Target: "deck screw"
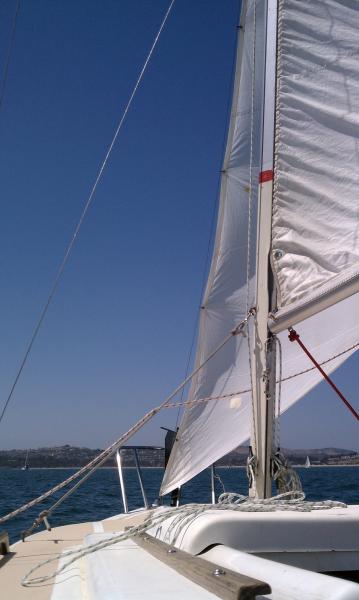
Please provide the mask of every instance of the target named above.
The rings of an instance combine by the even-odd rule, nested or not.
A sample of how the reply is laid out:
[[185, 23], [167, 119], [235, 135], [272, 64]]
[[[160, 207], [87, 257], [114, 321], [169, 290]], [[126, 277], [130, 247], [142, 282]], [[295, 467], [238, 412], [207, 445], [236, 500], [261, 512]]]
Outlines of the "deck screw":
[[217, 568], [213, 571], [213, 575], [218, 577], [219, 576], [225, 575], [226, 573], [223, 569], [219, 568]]

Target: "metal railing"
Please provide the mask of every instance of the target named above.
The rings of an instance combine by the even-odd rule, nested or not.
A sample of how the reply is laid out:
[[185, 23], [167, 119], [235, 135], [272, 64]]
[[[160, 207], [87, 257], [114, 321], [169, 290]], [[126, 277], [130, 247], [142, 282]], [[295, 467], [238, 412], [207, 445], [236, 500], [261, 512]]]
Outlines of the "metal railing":
[[[121, 492], [121, 496], [125, 514], [129, 513], [128, 501], [124, 476], [123, 458], [120, 453], [123, 451], [132, 451], [135, 467], [137, 474], [142, 496], [144, 508], [149, 508], [149, 504], [144, 485], [138, 452], [140, 450], [163, 450], [163, 447], [145, 446], [124, 446], [118, 450], [116, 456]], [[211, 503], [216, 505], [216, 498], [215, 481], [216, 477], [215, 463], [210, 466], [211, 472]], [[180, 502], [180, 496], [179, 491], [174, 505], [179, 506]]]
[[144, 508], [149, 508], [149, 505], [143, 481], [142, 472], [141, 468], [138, 454], [138, 450], [163, 450], [163, 447], [145, 446], [124, 446], [118, 450], [116, 456], [119, 477], [123, 507], [126, 514], [129, 512], [127, 495], [123, 468], [124, 470], [123, 463], [121, 452], [124, 450], [128, 450], [132, 451], [136, 470], [138, 478], [142, 496]]

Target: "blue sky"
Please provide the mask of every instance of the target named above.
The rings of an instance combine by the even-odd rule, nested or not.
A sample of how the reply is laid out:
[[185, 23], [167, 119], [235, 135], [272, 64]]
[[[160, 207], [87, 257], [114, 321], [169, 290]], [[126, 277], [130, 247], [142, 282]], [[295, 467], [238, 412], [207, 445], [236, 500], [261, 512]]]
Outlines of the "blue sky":
[[[177, 0], [111, 158], [61, 284], [0, 429], [0, 448], [69, 444], [101, 447], [115, 439], [152, 406], [156, 405], [183, 379], [199, 305], [213, 212], [216, 206], [232, 72], [238, 10], [237, 0]], [[107, 147], [168, 4], [167, 0], [30, 0], [21, 4], [5, 96], [0, 113], [0, 402], [6, 398], [27, 343]], [[322, 384], [281, 419], [282, 445], [289, 447], [337, 446], [359, 450], [358, 425], [329, 389]], [[4, 0], [0, 6], [0, 65], [4, 63], [16, 1]], [[161, 415], [135, 438], [138, 443], [162, 443], [161, 425], [174, 426], [177, 414], [173, 411]], [[336, 380], [357, 406], [356, 355], [337, 372]]]

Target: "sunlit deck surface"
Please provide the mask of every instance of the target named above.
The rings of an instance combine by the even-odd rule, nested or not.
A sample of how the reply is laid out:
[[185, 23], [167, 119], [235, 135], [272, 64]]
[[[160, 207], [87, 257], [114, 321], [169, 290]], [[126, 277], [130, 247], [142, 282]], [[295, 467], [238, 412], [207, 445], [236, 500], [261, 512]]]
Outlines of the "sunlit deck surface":
[[[234, 573], [236, 585], [247, 586], [243, 579], [250, 577], [255, 589], [264, 583], [272, 588], [274, 598], [283, 598], [282, 579], [286, 577], [286, 586], [294, 586], [287, 572], [293, 573], [296, 594], [287, 597], [303, 600], [296, 582], [310, 577], [310, 586], [336, 588], [330, 598], [359, 598], [359, 585], [318, 574], [318, 572], [357, 571], [359, 552], [359, 505], [308, 512], [295, 511], [257, 512], [242, 512], [213, 508], [184, 519], [178, 536], [175, 529], [179, 526], [174, 515], [169, 514], [167, 519], [150, 531], [157, 539], [147, 535], [112, 543], [111, 536], [142, 523], [152, 510], [140, 510], [129, 514], [118, 515], [102, 521], [57, 527], [50, 531], [42, 531], [12, 545], [9, 552], [0, 558], [0, 600], [94, 600], [140, 598], [145, 597], [149, 600], [166, 600], [170, 597], [191, 600], [214, 600], [219, 597], [213, 589], [213, 576], [217, 566], [222, 566], [229, 578]], [[27, 587], [22, 586], [22, 578], [37, 564], [52, 558], [56, 559], [32, 573], [31, 578], [51, 575], [70, 558], [63, 555], [69, 550], [91, 549], [93, 544], [108, 542], [106, 548], [90, 552], [66, 567], [59, 575]], [[177, 548], [173, 561], [182, 559], [180, 555], [186, 554], [184, 560], [191, 563], [184, 573], [171, 562], [168, 566], [168, 554], [173, 551], [173, 543]], [[202, 560], [208, 561], [211, 568], [200, 582], [192, 575], [202, 570]], [[309, 592], [302, 597], [327, 599], [326, 594], [317, 596]], [[158, 556], [158, 544], [165, 546], [164, 555]], [[267, 572], [263, 582], [260, 574], [267, 564]], [[160, 507], [155, 511], [158, 516], [166, 507]], [[205, 586], [210, 573], [211, 586]]]
[[[86, 536], [95, 533], [114, 533], [124, 531], [124, 527], [137, 526], [148, 514], [147, 510], [126, 516], [123, 515], [102, 521], [69, 525], [57, 527], [49, 531], [42, 531], [26, 538], [25, 542], [18, 541], [10, 547], [10, 553], [0, 557], [0, 598], [4, 600], [16, 600], [20, 599], [37, 600], [55, 600], [59, 598], [70, 600], [81, 598], [88, 598], [85, 582], [84, 559], [78, 560], [58, 576], [54, 586], [54, 579], [28, 587], [21, 586], [21, 581], [25, 574], [38, 563], [77, 546], [82, 546]], [[34, 577], [53, 573], [59, 567], [59, 559], [41, 568], [38, 572], [34, 573]]]

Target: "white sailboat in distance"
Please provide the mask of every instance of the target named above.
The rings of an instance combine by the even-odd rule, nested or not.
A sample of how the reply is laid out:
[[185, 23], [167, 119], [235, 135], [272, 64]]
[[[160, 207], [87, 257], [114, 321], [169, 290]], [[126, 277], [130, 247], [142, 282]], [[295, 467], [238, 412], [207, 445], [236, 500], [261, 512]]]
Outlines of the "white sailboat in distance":
[[[359, 506], [329, 501], [306, 502], [298, 477], [281, 454], [276, 424], [279, 416], [322, 380], [321, 368], [329, 375], [357, 350], [359, 339], [359, 179], [359, 56], [358, 52], [359, 6], [358, 0], [242, 0], [231, 114], [221, 179], [220, 200], [214, 252], [202, 305], [196, 359], [188, 400], [162, 482], [161, 497], [180, 487], [250, 437], [248, 464], [249, 496], [241, 496], [236, 490], [222, 495], [216, 504], [165, 505], [114, 516], [100, 522], [75, 524], [34, 533], [36, 525], [50, 522], [52, 513], [67, 494], [42, 514], [25, 536], [26, 542], [13, 545], [11, 558], [0, 567], [0, 590], [5, 590], [8, 598], [99, 600], [104, 598], [213, 600], [217, 598], [270, 598], [274, 600], [359, 600]], [[149, 412], [100, 457], [78, 473], [85, 479], [162, 407]], [[276, 483], [280, 494], [272, 497], [272, 482]], [[181, 386], [161, 405], [167, 407]]]
[[30, 469], [29, 462], [28, 463], [29, 452], [29, 448], [26, 453], [25, 462], [22, 468], [21, 469], [21, 470], [26, 471]]
[[305, 468], [310, 468], [311, 466], [310, 460], [308, 455], [306, 458], [305, 464]]

